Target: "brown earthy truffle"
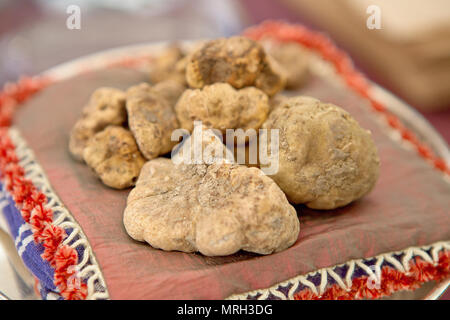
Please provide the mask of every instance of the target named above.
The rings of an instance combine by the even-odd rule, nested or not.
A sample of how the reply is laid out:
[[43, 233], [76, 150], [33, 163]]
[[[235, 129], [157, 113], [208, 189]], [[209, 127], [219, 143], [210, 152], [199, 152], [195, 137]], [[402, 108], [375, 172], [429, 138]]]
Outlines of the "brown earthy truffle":
[[269, 114], [274, 110], [280, 106], [281, 106], [284, 101], [290, 97], [280, 94], [278, 94], [270, 99], [269, 102]]
[[167, 100], [172, 108], [174, 108], [178, 100], [182, 94], [186, 89], [186, 87], [179, 82], [178, 81], [170, 80], [165, 80], [153, 86], [152, 88], [155, 93], [161, 96]]
[[299, 44], [290, 42], [291, 43], [275, 43], [270, 45], [267, 50], [270, 55], [274, 58], [285, 71], [287, 77], [286, 88], [289, 89], [297, 89], [304, 85], [309, 75], [309, 55], [306, 49]]
[[192, 134], [184, 136], [182, 141], [174, 148], [171, 155], [171, 159], [174, 164], [200, 164], [204, 163], [208, 164], [217, 163], [233, 163], [234, 161], [233, 155], [229, 149], [224, 146], [223, 137], [220, 130], [216, 129], [212, 129], [200, 124], [195, 124]]
[[262, 90], [270, 96], [272, 96], [281, 91], [285, 88], [287, 79], [287, 74], [284, 68], [275, 60], [271, 56], [267, 55], [265, 59], [261, 73], [255, 82], [254, 86]]
[[109, 126], [102, 131], [97, 133], [90, 139], [85, 148], [83, 154], [84, 159], [88, 165], [92, 168], [102, 181], [106, 185], [113, 188], [120, 189], [126, 188], [134, 185], [139, 175], [141, 168], [144, 164], [145, 160], [139, 151], [131, 132], [122, 127], [116, 126]]
[[267, 94], [272, 95], [283, 89], [286, 80], [285, 77], [268, 57], [261, 45], [254, 41], [243, 37], [232, 37], [227, 39], [219, 39], [210, 41], [203, 45], [200, 49], [193, 53], [186, 68], [186, 79], [189, 85], [194, 88], [202, 88], [207, 85], [220, 82], [226, 82], [238, 89], [249, 86], [254, 86], [266, 92]]
[[[147, 162], [143, 168], [136, 186], [129, 195], [124, 215], [124, 225], [129, 235], [135, 240], [147, 242], [155, 248], [188, 252], [198, 251], [207, 256], [218, 256], [229, 255], [241, 250], [264, 254], [268, 254], [286, 249], [296, 241], [299, 231], [299, 223], [295, 209], [288, 202], [285, 195], [273, 181], [256, 168], [249, 168], [235, 164], [218, 161], [198, 164], [175, 164], [169, 159], [159, 158]], [[212, 133], [202, 135], [211, 138]], [[212, 143], [219, 143], [215, 138]]]
[[227, 129], [231, 129], [240, 128], [244, 130], [251, 129], [258, 129], [267, 117], [269, 109], [268, 98], [266, 94], [260, 90], [253, 87], [237, 90], [226, 83], [217, 83], [209, 86], [206, 86], [202, 89], [189, 89], [185, 91], [179, 100], [175, 108], [176, 114], [182, 128], [192, 131], [194, 121], [199, 120], [206, 126], [218, 129], [225, 133]]
[[113, 88], [103, 87], [94, 91], [88, 103], [83, 109], [82, 114], [82, 118], [77, 121], [70, 134], [69, 149], [74, 158], [81, 161], [83, 157], [83, 151], [89, 139], [96, 133], [102, 130], [109, 125], [120, 125], [126, 122], [125, 97], [125, 93], [123, 91]]
[[129, 127], [135, 138], [141, 152], [148, 159], [152, 159], [169, 152], [176, 143], [171, 140], [172, 131], [178, 128], [178, 123], [173, 109], [167, 99], [156, 92], [153, 87], [146, 83], [143, 83], [127, 89], [126, 108], [128, 115], [128, 121]]
[[253, 139], [249, 139], [245, 144], [235, 143], [233, 144], [234, 154], [234, 158], [236, 163], [250, 167], [259, 167], [259, 160], [258, 137], [254, 137]]
[[267, 117], [270, 109], [268, 96], [262, 91], [254, 87], [248, 87], [237, 91], [240, 108], [239, 115], [238, 124], [236, 128], [241, 128], [245, 130], [250, 129], [259, 129]]
[[152, 62], [150, 73], [150, 81], [154, 84], [164, 81], [169, 80], [177, 81], [181, 84], [185, 84], [185, 69], [182, 64], [178, 64], [184, 57], [185, 55], [183, 51], [176, 43], [164, 49]]
[[[347, 112], [336, 106], [308, 97], [297, 97], [287, 99], [271, 113], [262, 127], [269, 130], [279, 129], [279, 171], [271, 176], [274, 180], [286, 194], [289, 200], [294, 203], [303, 203], [313, 209], [331, 209], [343, 206], [367, 194], [373, 187], [377, 181], [379, 170], [379, 159], [376, 148], [369, 131], [361, 128], [358, 124]], [[264, 131], [259, 138], [264, 136]]]

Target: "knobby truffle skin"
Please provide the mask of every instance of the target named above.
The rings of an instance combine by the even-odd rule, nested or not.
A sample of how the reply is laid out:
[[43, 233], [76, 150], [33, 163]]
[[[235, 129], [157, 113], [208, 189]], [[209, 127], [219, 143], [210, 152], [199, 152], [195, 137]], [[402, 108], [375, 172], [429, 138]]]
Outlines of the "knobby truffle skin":
[[258, 130], [267, 117], [269, 110], [269, 104], [267, 95], [262, 91], [253, 87], [250, 87], [239, 90], [235, 89], [227, 83], [217, 83], [212, 85], [206, 86], [202, 89], [187, 89], [180, 98], [175, 108], [176, 113], [181, 127], [192, 132], [194, 121], [199, 120], [205, 125], [214, 128], [218, 129], [225, 133], [227, 129], [233, 129], [240, 128], [245, 130], [250, 129]]
[[270, 96], [273, 96], [284, 89], [286, 85], [287, 77], [287, 73], [285, 69], [274, 59], [270, 55], [266, 55], [266, 58], [262, 66], [262, 70], [260, 76], [256, 80], [254, 86], [260, 89], [265, 92]]
[[208, 42], [192, 54], [186, 68], [186, 79], [190, 87], [195, 88], [202, 88], [207, 85], [220, 82], [226, 82], [238, 89], [245, 87], [254, 86], [264, 91], [269, 95], [273, 95], [283, 89], [285, 84], [286, 78], [280, 71], [279, 66], [274, 66], [274, 62], [268, 57], [260, 44], [252, 40], [242, 37], [230, 37], [232, 38], [212, 40]]
[[234, 153], [234, 158], [236, 163], [250, 167], [258, 167], [258, 169], [260, 165], [259, 156], [259, 144], [258, 137], [253, 137], [255, 138], [250, 139], [244, 144], [234, 143], [233, 147]]
[[171, 141], [171, 135], [173, 131], [178, 128], [178, 122], [176, 118], [175, 113], [169, 101], [159, 92], [155, 92], [154, 88], [148, 84], [144, 83], [132, 87], [127, 90], [126, 107], [129, 127], [135, 138], [140, 150], [146, 159], [152, 159], [169, 152], [176, 142]]
[[110, 187], [118, 189], [123, 189], [134, 185], [139, 175], [141, 169], [145, 162], [145, 160], [139, 151], [133, 136], [129, 130], [119, 126], [109, 126], [92, 137], [87, 144], [84, 150], [83, 155], [85, 161], [94, 171], [99, 177], [104, 184]]
[[271, 177], [286, 194], [291, 203], [303, 203], [307, 206], [314, 209], [332, 209], [343, 206], [366, 195], [374, 186], [377, 180], [379, 172], [379, 158], [370, 131], [363, 129], [348, 113], [337, 106], [308, 97], [296, 97], [283, 100], [279, 106], [272, 112], [262, 127], [269, 130], [279, 129], [279, 171]]
[[70, 133], [69, 150], [73, 157], [79, 161], [83, 161], [83, 152], [86, 145], [90, 138], [98, 132], [102, 130], [109, 125], [121, 125], [126, 122], [127, 117], [125, 107], [125, 93], [122, 91], [114, 88], [102, 87], [94, 91], [88, 103], [83, 109], [81, 118], [76, 123]]
[[179, 82], [174, 80], [166, 80], [161, 82], [160, 82], [152, 87], [154, 93], [161, 96], [163, 98], [165, 98], [171, 107], [174, 108], [178, 100], [182, 94], [186, 89], [186, 87]]
[[164, 49], [163, 52], [157, 56], [154, 60], [151, 65], [150, 75], [150, 79], [151, 83], [156, 84], [168, 80], [172, 80], [184, 85], [186, 83], [185, 76], [185, 71], [182, 60], [185, 58], [185, 54], [181, 48], [177, 44], [173, 44]]
[[264, 254], [281, 251], [292, 245], [297, 239], [300, 227], [295, 209], [289, 204], [284, 194], [274, 182], [257, 168], [249, 168], [232, 163], [220, 162], [193, 164], [174, 164], [170, 159], [159, 158], [148, 161], [144, 166], [135, 188], [130, 192], [124, 214], [124, 225], [129, 235], [135, 240], [147, 242], [155, 248], [188, 252], [198, 251], [207, 256], [220, 256], [229, 255], [241, 250]]
[[267, 47], [267, 51], [283, 69], [287, 78], [286, 87], [288, 89], [297, 89], [303, 86], [307, 80], [309, 75], [309, 65], [310, 59], [308, 51], [297, 43], [271, 43], [265, 47]]

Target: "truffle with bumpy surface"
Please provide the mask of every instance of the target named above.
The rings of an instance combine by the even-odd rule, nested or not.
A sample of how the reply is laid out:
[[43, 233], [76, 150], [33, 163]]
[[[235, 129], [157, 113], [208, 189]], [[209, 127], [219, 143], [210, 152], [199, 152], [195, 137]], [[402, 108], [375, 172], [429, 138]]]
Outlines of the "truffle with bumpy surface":
[[[159, 158], [148, 161], [144, 166], [136, 186], [129, 195], [124, 215], [124, 225], [129, 235], [135, 240], [148, 242], [152, 247], [170, 251], [199, 252], [208, 256], [220, 256], [229, 255], [241, 250], [263, 254], [268, 254], [286, 249], [297, 240], [300, 227], [296, 211], [288, 202], [285, 195], [275, 183], [258, 169], [237, 165], [219, 157], [205, 157], [206, 161], [196, 164], [181, 162], [177, 164], [167, 158]], [[209, 129], [202, 134], [203, 145], [217, 144], [212, 148], [218, 150], [225, 148]], [[189, 146], [193, 145], [189, 139], [185, 142]]]
[[288, 89], [297, 89], [303, 86], [306, 82], [309, 75], [310, 53], [302, 46], [296, 43], [269, 43], [266, 47], [268, 52], [283, 69], [287, 78], [286, 87]]
[[82, 111], [82, 116], [76, 123], [70, 133], [69, 150], [73, 157], [79, 161], [83, 161], [83, 151], [90, 138], [100, 131], [101, 131], [109, 125], [121, 125], [126, 122], [127, 116], [125, 108], [125, 93], [118, 89], [106, 87], [101, 87], [94, 91], [89, 101]]
[[272, 111], [262, 128], [268, 129], [261, 134], [266, 136], [270, 142], [270, 130], [279, 129], [279, 171], [270, 176], [287, 195], [289, 201], [296, 204], [303, 203], [307, 206], [314, 209], [332, 209], [346, 205], [364, 196], [373, 188], [378, 178], [380, 161], [370, 131], [363, 129], [351, 115], [342, 109], [330, 103], [325, 103], [311, 97], [295, 97], [282, 100], [276, 109]]
[[244, 130], [251, 129], [258, 130], [267, 117], [269, 110], [269, 104], [267, 95], [262, 91], [253, 87], [249, 87], [239, 90], [235, 89], [227, 83], [217, 83], [212, 85], [206, 86], [202, 89], [189, 89], [185, 91], [178, 101], [175, 107], [176, 114], [182, 128], [192, 132], [194, 125], [194, 121], [201, 120], [203, 124], [209, 127], [221, 130], [225, 134], [227, 129], [236, 129], [240, 128]]
[[160, 82], [153, 86], [153, 92], [162, 97], [165, 98], [172, 108], [175, 108], [175, 106], [178, 100], [183, 93], [186, 89], [184, 85], [177, 81], [171, 80], [166, 80], [161, 82]]
[[83, 155], [85, 161], [94, 171], [105, 185], [117, 189], [123, 189], [135, 185], [141, 169], [145, 162], [145, 160], [139, 151], [133, 136], [129, 130], [119, 126], [109, 126], [92, 137], [87, 144], [84, 150]]
[[185, 54], [181, 48], [176, 44], [172, 44], [165, 48], [161, 53], [156, 56], [152, 62], [150, 70], [150, 80], [152, 84], [156, 84], [160, 82], [168, 80], [172, 80], [177, 82], [183, 85], [186, 83], [185, 78], [185, 69], [177, 67], [180, 62], [185, 58]]
[[186, 79], [190, 87], [195, 88], [202, 88], [207, 85], [220, 82], [226, 82], [238, 89], [250, 86], [254, 86], [262, 90], [267, 94], [271, 96], [282, 90], [286, 82], [286, 77], [280, 66], [272, 59], [268, 56], [261, 45], [254, 41], [244, 37], [233, 37], [214, 40], [207, 42], [190, 56], [186, 69]]
[[126, 93], [126, 108], [128, 115], [128, 125], [135, 138], [140, 150], [146, 159], [152, 159], [161, 155], [170, 152], [176, 141], [171, 141], [171, 134], [179, 125], [170, 101], [159, 91], [152, 86], [146, 83], [142, 83], [128, 89]]

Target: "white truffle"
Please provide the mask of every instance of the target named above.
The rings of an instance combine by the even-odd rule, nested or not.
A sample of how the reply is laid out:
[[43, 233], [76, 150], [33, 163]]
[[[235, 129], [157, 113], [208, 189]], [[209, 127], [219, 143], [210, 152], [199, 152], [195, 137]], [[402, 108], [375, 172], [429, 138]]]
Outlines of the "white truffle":
[[[129, 235], [135, 240], [147, 242], [155, 248], [188, 252], [198, 251], [207, 256], [218, 256], [229, 255], [241, 250], [264, 254], [268, 254], [286, 249], [296, 241], [299, 233], [299, 223], [295, 209], [288, 202], [285, 195], [273, 181], [256, 168], [249, 168], [224, 161], [218, 158], [199, 164], [173, 163], [170, 159], [158, 158], [145, 163], [135, 188], [130, 193], [124, 215], [124, 225]], [[209, 129], [203, 136], [210, 139], [210, 143], [218, 143]], [[188, 139], [185, 143], [191, 143]]]
[[148, 159], [152, 159], [169, 152], [176, 143], [170, 139], [173, 131], [178, 128], [178, 122], [169, 98], [163, 94], [168, 89], [155, 90], [155, 88], [146, 83], [142, 83], [128, 89], [126, 93], [126, 109], [128, 116], [128, 125], [144, 157]]
[[273, 110], [262, 127], [268, 129], [267, 134], [270, 142], [270, 130], [279, 129], [279, 170], [271, 177], [287, 195], [289, 201], [296, 204], [303, 203], [310, 208], [319, 209], [332, 209], [346, 205], [366, 195], [374, 186], [378, 178], [380, 162], [374, 142], [369, 131], [364, 129], [345, 111], [337, 106], [308, 97], [296, 97], [283, 100], [277, 108]]
[[244, 37], [231, 37], [218, 39], [206, 42], [203, 46], [191, 54], [186, 69], [186, 79], [190, 87], [195, 88], [201, 88], [210, 84], [223, 82], [229, 84], [238, 89], [250, 86], [254, 86], [271, 96], [282, 90], [286, 83], [286, 76], [280, 65], [270, 57], [259, 43]]
[[69, 151], [75, 159], [81, 161], [83, 158], [83, 152], [88, 142], [96, 133], [101, 131], [110, 125], [121, 125], [126, 122], [127, 116], [125, 108], [125, 93], [118, 89], [107, 87], [100, 87], [94, 91], [85, 107], [83, 109], [81, 118], [76, 123], [72, 129], [70, 134], [69, 147]]
[[217, 83], [212, 85], [206, 86], [202, 89], [189, 89], [185, 91], [178, 101], [175, 107], [176, 114], [182, 128], [192, 131], [194, 125], [194, 121], [199, 120], [205, 125], [212, 128], [218, 129], [225, 133], [227, 129], [235, 129], [240, 128], [244, 130], [251, 129], [259, 129], [269, 113], [269, 100], [267, 95], [262, 91], [254, 87], [249, 87], [239, 90], [234, 89], [232, 86], [226, 83]]
[[91, 167], [105, 185], [118, 189], [123, 189], [134, 185], [141, 169], [145, 162], [144, 158], [139, 151], [133, 136], [129, 130], [119, 126], [109, 126], [102, 131], [95, 134], [88, 142], [83, 153], [83, 157], [87, 165]]

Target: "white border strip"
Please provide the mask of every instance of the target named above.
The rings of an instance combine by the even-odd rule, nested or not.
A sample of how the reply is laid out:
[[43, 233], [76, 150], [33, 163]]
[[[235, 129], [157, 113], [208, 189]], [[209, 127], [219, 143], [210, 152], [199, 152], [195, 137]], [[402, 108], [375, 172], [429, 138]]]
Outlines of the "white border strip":
[[[16, 128], [12, 127], [9, 130], [9, 134], [16, 149], [16, 154], [20, 160], [20, 164], [24, 169], [26, 178], [30, 180], [37, 188], [47, 196], [48, 200], [46, 207], [52, 210], [54, 215], [54, 219], [53, 224], [64, 229], [71, 228], [72, 230], [68, 238], [64, 240], [64, 243], [75, 249], [83, 248], [83, 254], [79, 259], [77, 267], [80, 277], [86, 280], [88, 291], [87, 299], [93, 300], [102, 299], [109, 299], [109, 295], [103, 275], [90, 245], [81, 227], [75, 220], [61, 201], [52, 188], [49, 181], [42, 168], [36, 161], [34, 154], [25, 142]], [[24, 238], [21, 248], [26, 247]], [[71, 241], [77, 239], [75, 242]]]

